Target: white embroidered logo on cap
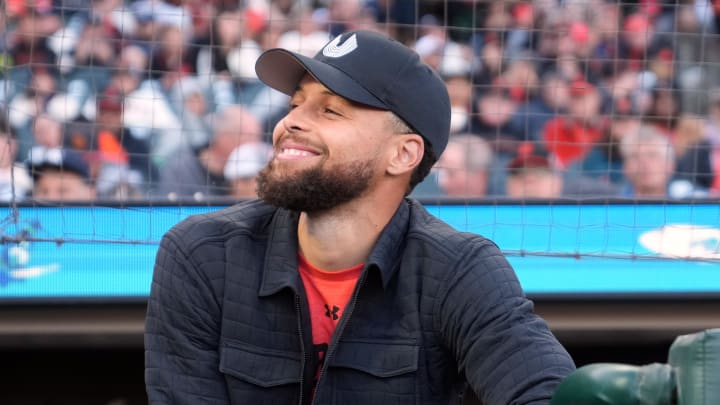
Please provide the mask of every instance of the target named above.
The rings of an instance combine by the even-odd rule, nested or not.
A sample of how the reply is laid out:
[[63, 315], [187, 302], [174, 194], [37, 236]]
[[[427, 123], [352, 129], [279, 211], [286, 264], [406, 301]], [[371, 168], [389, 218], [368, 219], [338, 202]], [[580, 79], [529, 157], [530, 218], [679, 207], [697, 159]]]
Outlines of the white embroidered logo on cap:
[[358, 48], [356, 34], [353, 34], [351, 37], [344, 41], [342, 45], [338, 46], [339, 41], [340, 43], [341, 36], [337, 36], [333, 41], [326, 45], [322, 52], [324, 56], [334, 58], [338, 58], [346, 55]]

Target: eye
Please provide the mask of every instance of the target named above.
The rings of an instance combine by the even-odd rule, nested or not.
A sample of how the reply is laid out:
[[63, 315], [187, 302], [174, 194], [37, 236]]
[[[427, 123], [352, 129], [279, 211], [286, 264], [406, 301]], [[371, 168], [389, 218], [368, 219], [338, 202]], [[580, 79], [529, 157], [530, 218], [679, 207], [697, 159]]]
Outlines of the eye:
[[331, 108], [327, 107], [326, 106], [324, 112], [329, 114], [341, 116], [343, 114], [341, 114], [335, 110]]

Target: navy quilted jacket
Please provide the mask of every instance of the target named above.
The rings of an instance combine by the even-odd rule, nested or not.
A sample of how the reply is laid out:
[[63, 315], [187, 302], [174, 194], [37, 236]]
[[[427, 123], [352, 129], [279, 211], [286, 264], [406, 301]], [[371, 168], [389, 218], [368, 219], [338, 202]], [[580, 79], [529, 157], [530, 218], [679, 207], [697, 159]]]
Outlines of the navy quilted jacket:
[[297, 263], [297, 214], [256, 201], [189, 218], [176, 225], [164, 236], [158, 250], [146, 322], [145, 347], [145, 381], [150, 402], [154, 404], [387, 404], [459, 404], [466, 385], [473, 389], [485, 405], [547, 404], [556, 385], [576, 367], [568, 354], [551, 333], [546, 323], [533, 312], [533, 305], [524, 295], [512, 268], [494, 243], [478, 235], [458, 232], [429, 214], [418, 202], [406, 200], [381, 235], [365, 266], [360, 281], [330, 344], [316, 390], [311, 387], [316, 368], [308, 310]]

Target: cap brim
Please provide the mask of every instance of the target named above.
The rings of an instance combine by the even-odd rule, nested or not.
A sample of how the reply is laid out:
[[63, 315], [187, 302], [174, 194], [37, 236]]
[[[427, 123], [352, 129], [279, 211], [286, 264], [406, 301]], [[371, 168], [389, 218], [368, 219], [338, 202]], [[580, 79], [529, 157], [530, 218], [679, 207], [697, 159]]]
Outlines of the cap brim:
[[278, 48], [266, 51], [258, 59], [255, 67], [258, 78], [267, 85], [287, 95], [292, 95], [297, 89], [299, 82], [307, 72], [334, 93], [358, 103], [382, 109], [390, 109], [387, 105], [365, 89], [352, 78], [333, 66], [300, 54]]

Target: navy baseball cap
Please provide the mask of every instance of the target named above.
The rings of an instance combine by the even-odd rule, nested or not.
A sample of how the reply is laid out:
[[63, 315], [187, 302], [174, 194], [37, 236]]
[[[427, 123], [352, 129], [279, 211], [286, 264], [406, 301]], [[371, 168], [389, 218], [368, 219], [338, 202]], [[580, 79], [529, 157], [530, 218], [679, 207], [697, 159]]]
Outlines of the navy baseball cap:
[[43, 146], [34, 146], [29, 152], [26, 164], [33, 178], [37, 178], [42, 171], [48, 168], [71, 172], [80, 176], [87, 181], [90, 177], [89, 167], [79, 152], [71, 149], [53, 148], [47, 148]]
[[445, 83], [431, 67], [421, 61], [417, 53], [394, 39], [373, 31], [353, 31], [341, 34], [329, 42], [312, 58], [280, 48], [267, 50], [258, 58], [255, 68], [259, 79], [269, 86], [285, 94], [292, 95], [303, 76], [308, 73], [334, 93], [355, 102], [393, 112], [403, 120], [432, 146], [436, 158], [440, 156], [447, 145], [450, 127], [450, 101]]

